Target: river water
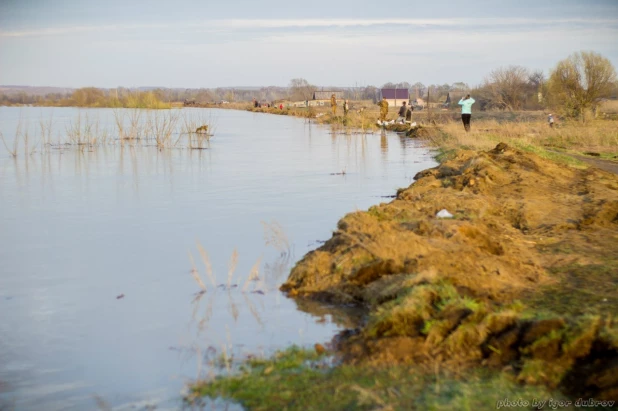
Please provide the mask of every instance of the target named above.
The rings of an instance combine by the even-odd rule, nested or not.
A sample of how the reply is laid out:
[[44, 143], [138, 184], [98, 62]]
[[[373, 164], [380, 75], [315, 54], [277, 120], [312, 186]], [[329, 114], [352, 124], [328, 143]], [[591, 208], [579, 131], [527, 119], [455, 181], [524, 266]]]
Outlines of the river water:
[[[180, 141], [172, 147], [159, 149], [151, 139], [119, 141], [115, 118], [122, 118], [126, 128], [132, 119], [143, 125], [153, 113], [130, 110], [55, 108], [0, 108], [0, 129], [9, 150], [0, 145], [0, 410], [178, 409], [188, 381], [229, 370], [214, 358], [229, 358], [231, 366], [248, 355], [264, 355], [293, 344], [308, 346], [329, 341], [340, 329], [354, 325], [354, 312], [286, 299], [277, 289], [297, 260], [329, 238], [343, 214], [389, 200], [397, 188], [409, 185], [417, 172], [436, 164], [422, 142], [392, 134], [348, 134], [296, 118], [228, 110], [186, 109], [175, 111], [181, 117], [172, 137]], [[179, 130], [185, 118], [210, 122], [214, 135], [202, 150], [188, 149]], [[94, 145], [67, 144], [77, 128], [99, 138]], [[15, 137], [18, 141], [16, 157], [10, 155]], [[200, 294], [197, 276], [207, 289]], [[247, 282], [252, 271], [258, 279]], [[27, 152], [23, 147], [27, 130]]]

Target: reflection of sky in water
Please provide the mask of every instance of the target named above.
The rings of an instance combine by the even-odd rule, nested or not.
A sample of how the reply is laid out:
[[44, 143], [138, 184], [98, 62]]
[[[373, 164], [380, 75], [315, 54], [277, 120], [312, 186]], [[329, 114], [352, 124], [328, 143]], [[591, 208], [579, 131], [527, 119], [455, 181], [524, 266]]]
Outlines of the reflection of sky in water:
[[[158, 151], [152, 142], [109, 145], [92, 149], [52, 145], [13, 159], [4, 150], [0, 154], [0, 254], [2, 265], [0, 282], [0, 403], [20, 409], [86, 409], [96, 407], [95, 397], [115, 407], [154, 404], [160, 407], [179, 407], [178, 396], [187, 381], [211, 371], [205, 358], [209, 347], [220, 355], [223, 348], [236, 359], [296, 344], [326, 342], [341, 328], [352, 323], [345, 313], [307, 304], [298, 305], [275, 290], [298, 259], [328, 238], [343, 214], [381, 202], [399, 187], [410, 184], [415, 173], [433, 164], [428, 151], [417, 141], [392, 135], [346, 135], [293, 118], [220, 110], [186, 110], [182, 112], [216, 121], [217, 130], [208, 150], [175, 149]], [[11, 147], [19, 117], [28, 122], [31, 142], [39, 140], [39, 118], [53, 118], [52, 142], [57, 142], [79, 113], [77, 109], [0, 108], [0, 130]], [[102, 127], [114, 131], [112, 110], [81, 110]], [[265, 241], [266, 227], [281, 226], [290, 245], [278, 248]], [[230, 291], [218, 286], [228, 282], [228, 265], [234, 249], [239, 253]], [[208, 291], [198, 298], [189, 252]], [[197, 240], [207, 253], [218, 287], [212, 287]], [[259, 281], [249, 283], [245, 293], [241, 290], [258, 259]], [[346, 175], [330, 175], [345, 170]]]

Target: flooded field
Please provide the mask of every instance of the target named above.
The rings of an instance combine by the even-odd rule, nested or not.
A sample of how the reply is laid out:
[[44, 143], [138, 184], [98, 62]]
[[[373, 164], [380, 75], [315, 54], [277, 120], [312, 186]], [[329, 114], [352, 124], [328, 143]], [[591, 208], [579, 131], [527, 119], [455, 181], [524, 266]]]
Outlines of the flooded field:
[[[236, 111], [198, 109], [152, 112], [130, 110], [54, 108], [0, 108], [0, 130], [8, 147], [0, 148], [0, 409], [51, 410], [180, 408], [185, 382], [210, 373], [231, 371], [236, 359], [265, 354], [292, 344], [307, 345], [328, 342], [339, 329], [353, 324], [355, 313], [310, 304], [299, 306], [276, 290], [297, 260], [329, 238], [339, 219], [349, 212], [387, 201], [399, 187], [408, 186], [417, 172], [435, 165], [429, 150], [420, 142], [393, 134], [346, 134], [293, 118]], [[213, 137], [197, 136], [189, 140], [187, 131], [208, 121]]]

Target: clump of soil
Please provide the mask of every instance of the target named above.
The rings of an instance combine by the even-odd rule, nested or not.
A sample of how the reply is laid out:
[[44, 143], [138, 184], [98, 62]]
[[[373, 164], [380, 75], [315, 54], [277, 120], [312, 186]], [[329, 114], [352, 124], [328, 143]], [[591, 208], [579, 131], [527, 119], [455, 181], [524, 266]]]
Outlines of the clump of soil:
[[[410, 187], [398, 191], [396, 200], [344, 216], [332, 238], [297, 264], [282, 289], [293, 296], [366, 305], [370, 311], [368, 322], [342, 345], [348, 360], [375, 363], [442, 363], [454, 367], [478, 365], [508, 369], [519, 381], [560, 387], [569, 393], [607, 398], [618, 397], [618, 328], [612, 319], [618, 312], [618, 176], [596, 169], [576, 170], [500, 144], [488, 152], [461, 151], [439, 166], [419, 173]], [[454, 216], [450, 219], [438, 219], [435, 214], [445, 208]]]

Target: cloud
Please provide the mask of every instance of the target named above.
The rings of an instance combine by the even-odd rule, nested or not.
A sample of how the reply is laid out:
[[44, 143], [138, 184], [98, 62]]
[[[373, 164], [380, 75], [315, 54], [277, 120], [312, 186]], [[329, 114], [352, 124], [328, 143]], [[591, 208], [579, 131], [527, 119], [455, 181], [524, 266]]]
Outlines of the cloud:
[[20, 30], [8, 31], [0, 31], [0, 37], [35, 37], [70, 34], [75, 34], [87, 32], [106, 32], [115, 31], [117, 32], [129, 30], [154, 29], [160, 29], [167, 28], [167, 25], [155, 24], [141, 24], [135, 25], [104, 25], [82, 26], [56, 27]]
[[520, 26], [577, 25], [618, 25], [618, 19], [560, 18], [475, 18], [471, 19], [455, 18], [432, 19], [392, 18], [381, 19], [237, 19], [207, 20], [200, 22], [179, 22], [163, 24], [99, 25], [37, 28], [7, 31], [0, 31], [0, 37], [26, 37], [59, 35], [89, 32], [97, 32], [147, 30], [181, 30], [192, 29], [196, 32], [221, 32], [239, 30], [307, 29], [343, 28], [400, 27], [437, 28], [468, 28], [499, 27], [504, 28]]

